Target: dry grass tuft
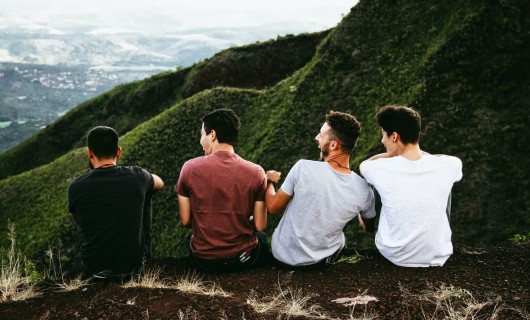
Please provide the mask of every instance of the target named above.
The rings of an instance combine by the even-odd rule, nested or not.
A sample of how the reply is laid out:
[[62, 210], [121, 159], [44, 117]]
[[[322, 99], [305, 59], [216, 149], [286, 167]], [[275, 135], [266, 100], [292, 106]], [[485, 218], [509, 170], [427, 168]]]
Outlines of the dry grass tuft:
[[[473, 320], [477, 319], [492, 320], [500, 319], [499, 315], [503, 308], [500, 297], [480, 303], [468, 290], [443, 285], [439, 288], [426, 291], [419, 295], [411, 295], [405, 291], [406, 299], [415, 299], [423, 303], [421, 309], [423, 314], [422, 319], [440, 319], [463, 320]], [[434, 310], [431, 309], [434, 304]]]
[[34, 265], [24, 257], [16, 251], [16, 236], [14, 224], [10, 223], [8, 227], [8, 238], [10, 242], [10, 246], [5, 255], [2, 255], [0, 269], [0, 302], [15, 301], [23, 301], [35, 297], [41, 294], [35, 291], [36, 280], [31, 278], [34, 271]]
[[227, 297], [232, 296], [223, 290], [219, 285], [215, 283], [209, 284], [204, 282], [202, 277], [194, 273], [188, 273], [179, 279], [174, 286], [178, 290], [184, 292], [201, 294], [211, 296], [218, 296]]
[[279, 291], [275, 296], [260, 298], [254, 293], [247, 299], [247, 303], [258, 313], [266, 313], [275, 312], [279, 314], [278, 316], [279, 320], [284, 314], [288, 319], [292, 316], [299, 316], [320, 319], [329, 319], [328, 315], [321, 312], [318, 305], [314, 304], [312, 305], [308, 305], [309, 300], [315, 296], [313, 295], [304, 295], [301, 289], [295, 290], [289, 287], [284, 290], [279, 282], [278, 287]]
[[124, 288], [135, 288], [139, 287], [146, 288], [169, 288], [172, 286], [168, 282], [161, 279], [160, 277], [162, 272], [162, 268], [158, 267], [148, 268], [142, 267], [139, 273], [132, 276], [130, 280], [123, 285]]
[[63, 278], [63, 279], [62, 283], [58, 283], [57, 286], [63, 291], [64, 291], [68, 292], [77, 290], [83, 287], [88, 285], [90, 281], [90, 279], [82, 279], [80, 274], [79, 276], [75, 277], [77, 278], [69, 279]]
[[215, 283], [209, 284], [203, 281], [202, 277], [194, 273], [188, 273], [176, 281], [172, 281], [167, 279], [161, 279], [162, 269], [161, 267], [155, 267], [151, 268], [143, 268], [139, 273], [135, 275], [127, 282], [122, 286], [125, 288], [133, 288], [137, 287], [148, 288], [154, 288], [175, 289], [183, 292], [200, 294], [210, 296], [216, 296], [229, 297], [231, 295], [223, 290], [219, 285]]

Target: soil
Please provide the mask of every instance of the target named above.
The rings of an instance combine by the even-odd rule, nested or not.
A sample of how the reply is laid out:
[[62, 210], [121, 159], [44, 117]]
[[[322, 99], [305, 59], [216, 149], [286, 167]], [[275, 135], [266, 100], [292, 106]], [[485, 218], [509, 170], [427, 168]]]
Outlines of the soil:
[[[453, 254], [444, 267], [416, 268], [397, 267], [386, 260], [375, 250], [367, 250], [358, 253], [363, 257], [355, 264], [341, 262], [318, 271], [290, 271], [273, 264], [257, 269], [234, 274], [218, 275], [199, 274], [205, 284], [215, 283], [231, 296], [209, 296], [202, 294], [184, 292], [178, 289], [140, 288], [124, 288], [120, 283], [91, 283], [81, 288], [67, 292], [59, 290], [56, 284], [47, 283], [40, 286], [41, 296], [24, 301], [0, 303], [0, 320], [15, 319], [312, 319], [316, 318], [339, 319], [456, 319], [448, 313], [470, 311], [474, 317], [457, 319], [530, 319], [530, 244], [484, 249], [456, 246]], [[248, 302], [253, 299], [265, 302], [280, 294], [282, 289], [288, 298], [287, 290], [301, 298], [310, 314], [303, 316], [287, 313], [278, 308], [262, 313], [257, 312]], [[151, 266], [163, 266], [161, 278], [167, 281], [176, 281], [195, 272], [186, 259], [165, 259], [152, 262]], [[359, 301], [352, 307], [332, 301], [341, 298], [352, 298], [356, 297], [375, 297], [377, 301], [363, 302]], [[446, 293], [452, 291], [457, 296], [436, 305], [431, 292]], [[352, 256], [356, 252], [352, 250], [345, 250], [342, 256]]]

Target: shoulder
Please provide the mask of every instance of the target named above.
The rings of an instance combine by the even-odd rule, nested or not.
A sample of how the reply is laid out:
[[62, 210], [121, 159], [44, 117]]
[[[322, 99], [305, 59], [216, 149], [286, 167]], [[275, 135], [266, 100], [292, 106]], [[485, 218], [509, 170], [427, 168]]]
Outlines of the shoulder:
[[320, 167], [327, 165], [326, 162], [322, 161], [318, 161], [301, 159], [302, 160], [298, 160], [293, 167], [307, 168], [311, 168]]
[[382, 164], [392, 158], [378, 158], [374, 159], [370, 158], [370, 159], [365, 160], [360, 164], [359, 169], [362, 175], [368, 170], [370, 170], [379, 166], [384, 165]]
[[239, 156], [237, 157], [240, 159], [240, 163], [241, 165], [250, 169], [261, 171], [265, 171], [263, 169], [260, 165], [253, 162], [245, 159]]
[[146, 170], [138, 166], [120, 166], [119, 169], [122, 174], [141, 175], [150, 175], [150, 173]]
[[90, 173], [93, 171], [91, 170], [86, 173], [73, 179], [70, 183], [68, 187], [69, 188], [77, 186], [83, 184], [83, 183], [86, 179], [90, 177]]
[[296, 162], [290, 170], [289, 173], [296, 173], [317, 172], [321, 172], [321, 169], [323, 165], [327, 165], [327, 163], [322, 161], [317, 161], [301, 159]]
[[191, 159], [190, 159], [183, 163], [182, 170], [183, 170], [186, 168], [191, 168], [200, 166], [204, 164], [207, 158], [207, 156], [202, 156]]
[[68, 188], [68, 192], [70, 192], [74, 190], [79, 186], [80, 186], [85, 178], [88, 174], [88, 173], [81, 176], [75, 178], [69, 183]]
[[447, 165], [456, 166], [454, 167], [462, 168], [462, 162], [458, 157], [441, 154], [436, 154], [434, 155], [430, 155], [426, 156], [427, 158], [437, 162], [443, 163]]

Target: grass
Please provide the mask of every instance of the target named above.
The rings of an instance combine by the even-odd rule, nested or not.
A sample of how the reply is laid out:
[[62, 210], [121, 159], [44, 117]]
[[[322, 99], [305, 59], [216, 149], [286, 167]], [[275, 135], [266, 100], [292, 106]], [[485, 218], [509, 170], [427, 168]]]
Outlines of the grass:
[[217, 296], [228, 297], [231, 295], [226, 292], [217, 284], [204, 282], [202, 277], [194, 273], [189, 273], [183, 276], [176, 281], [172, 281], [169, 279], [161, 279], [162, 269], [161, 267], [156, 266], [151, 268], [143, 267], [141, 271], [135, 275], [127, 282], [122, 286], [125, 288], [134, 288], [138, 287], [147, 288], [155, 288], [174, 289], [188, 293], [195, 293], [210, 296]]
[[135, 288], [139, 287], [146, 288], [169, 288], [171, 287], [167, 281], [161, 279], [160, 276], [163, 268], [158, 267], [154, 267], [149, 269], [142, 266], [142, 269], [136, 274], [127, 282], [122, 286], [125, 288]]
[[228, 297], [232, 295], [223, 290], [218, 284], [214, 283], [208, 283], [204, 282], [202, 277], [194, 273], [188, 273], [180, 278], [175, 285], [175, 288], [183, 292], [203, 294], [209, 296], [217, 296]]
[[450, 286], [443, 285], [438, 288], [424, 291], [423, 293], [416, 295], [410, 295], [407, 291], [402, 288], [403, 293], [406, 298], [406, 304], [410, 304], [411, 299], [421, 302], [422, 320], [444, 319], [453, 320], [495, 320], [500, 319], [499, 315], [503, 308], [500, 297], [481, 302], [476, 299], [471, 292], [467, 290]]
[[247, 299], [247, 304], [251, 306], [255, 311], [261, 314], [274, 312], [278, 313], [279, 319], [283, 315], [288, 317], [295, 316], [300, 316], [318, 319], [329, 319], [329, 316], [319, 310], [319, 306], [315, 304], [309, 304], [309, 300], [315, 295], [311, 294], [304, 294], [301, 289], [294, 289], [290, 287], [283, 289], [281, 283], [278, 283], [278, 293], [270, 297], [259, 298], [255, 292]]
[[34, 265], [17, 251], [16, 246], [16, 235], [15, 228], [13, 223], [9, 223], [8, 229], [9, 229], [8, 237], [10, 244], [9, 248], [5, 255], [2, 254], [0, 270], [0, 302], [17, 301], [21, 301], [40, 295], [35, 289], [36, 282], [32, 275], [34, 275]]
[[351, 264], [355, 264], [362, 260], [364, 257], [356, 251], [354, 255], [348, 256], [343, 256], [338, 259], [334, 264], [345, 263]]

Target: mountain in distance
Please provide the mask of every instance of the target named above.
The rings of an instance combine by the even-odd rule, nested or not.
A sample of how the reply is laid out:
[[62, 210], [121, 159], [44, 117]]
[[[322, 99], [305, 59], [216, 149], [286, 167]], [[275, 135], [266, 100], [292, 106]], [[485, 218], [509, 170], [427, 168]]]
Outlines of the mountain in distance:
[[142, 79], [161, 72], [186, 67], [205, 59], [226, 48], [266, 39], [285, 30], [285, 25], [274, 25], [264, 28], [197, 29], [166, 35], [153, 36], [136, 33], [106, 33], [93, 27], [79, 27], [67, 33], [41, 26], [37, 28], [11, 27], [0, 27], [0, 153], [6, 151], [37, 132], [80, 103], [109, 90], [121, 83], [126, 83]]

